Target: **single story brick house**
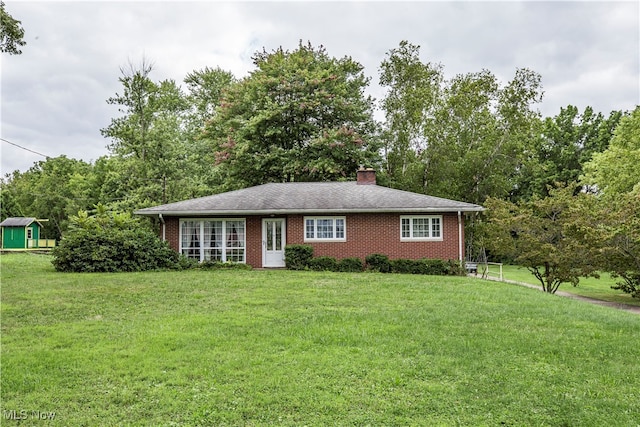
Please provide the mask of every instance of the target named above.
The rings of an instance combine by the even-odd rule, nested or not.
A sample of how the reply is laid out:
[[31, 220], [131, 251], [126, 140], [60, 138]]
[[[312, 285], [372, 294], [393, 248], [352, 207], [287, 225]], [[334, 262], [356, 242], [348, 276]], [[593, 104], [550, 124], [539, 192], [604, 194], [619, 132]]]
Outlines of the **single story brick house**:
[[284, 267], [284, 249], [286, 244], [308, 244], [314, 248], [314, 256], [357, 257], [363, 260], [368, 255], [376, 253], [388, 255], [391, 259], [403, 258], [410, 259], [430, 258], [464, 260], [464, 214], [482, 211], [482, 206], [393, 189], [376, 185], [375, 171], [371, 169], [359, 169], [356, 182], [309, 182], [271, 183], [234, 191], [137, 210], [135, 214], [158, 218], [161, 224], [160, 235], [172, 248], [188, 257], [201, 261], [208, 260], [232, 261], [250, 264], [254, 268]]

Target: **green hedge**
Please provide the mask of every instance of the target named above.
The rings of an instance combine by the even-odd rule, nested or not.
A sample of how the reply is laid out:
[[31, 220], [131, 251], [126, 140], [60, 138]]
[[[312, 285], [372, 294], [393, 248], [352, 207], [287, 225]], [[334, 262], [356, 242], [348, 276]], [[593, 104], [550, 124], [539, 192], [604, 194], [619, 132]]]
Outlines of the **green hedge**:
[[308, 245], [286, 245], [285, 250], [285, 261], [288, 269], [297, 270], [331, 271], [348, 272], [360, 272], [364, 270], [387, 273], [421, 274], [428, 275], [462, 275], [466, 273], [457, 260], [423, 259], [416, 260], [402, 259], [391, 260], [384, 254], [370, 254], [365, 259], [366, 266], [359, 258], [351, 257], [338, 260], [336, 258], [327, 256], [313, 257], [313, 248]]
[[285, 246], [285, 264], [288, 269], [295, 270], [304, 270], [308, 268], [311, 260], [313, 257], [313, 248], [308, 245], [293, 244]]

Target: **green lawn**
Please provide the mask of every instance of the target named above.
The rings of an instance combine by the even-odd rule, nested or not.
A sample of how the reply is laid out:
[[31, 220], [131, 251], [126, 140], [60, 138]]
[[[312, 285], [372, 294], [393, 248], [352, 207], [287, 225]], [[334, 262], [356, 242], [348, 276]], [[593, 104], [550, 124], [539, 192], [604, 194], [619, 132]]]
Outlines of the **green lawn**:
[[[583, 296], [612, 302], [628, 304], [629, 305], [640, 306], [640, 300], [629, 295], [619, 290], [610, 289], [619, 279], [611, 278], [609, 274], [603, 273], [599, 279], [593, 278], [580, 278], [579, 285], [575, 287], [568, 283], [562, 284], [558, 290], [561, 291]], [[503, 265], [503, 271], [504, 279], [526, 283], [540, 286], [539, 282], [527, 268], [510, 265]], [[497, 270], [498, 266], [490, 266], [491, 271]]]
[[[15, 254], [1, 256], [1, 355], [2, 425], [203, 425], [281, 425], [576, 426], [639, 426], [640, 374], [637, 363], [640, 352], [640, 316], [506, 284], [475, 279], [365, 273], [357, 274], [280, 271], [207, 271], [94, 274], [55, 273], [47, 256]], [[54, 411], [53, 422], [35, 419]], [[26, 423], [6, 418], [26, 416]]]

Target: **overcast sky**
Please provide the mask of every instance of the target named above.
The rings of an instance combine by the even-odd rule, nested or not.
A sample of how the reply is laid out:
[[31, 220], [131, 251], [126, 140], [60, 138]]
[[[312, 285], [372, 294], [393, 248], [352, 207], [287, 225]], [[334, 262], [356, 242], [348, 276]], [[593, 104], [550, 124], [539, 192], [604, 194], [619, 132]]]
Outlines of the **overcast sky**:
[[[468, 1], [412, 2], [217, 2], [211, 1], [189, 2], [150, 1], [140, 2], [31, 2], [5, 0], [6, 10], [24, 26], [26, 43], [20, 56], [1, 55], [1, 138], [50, 157], [62, 155], [91, 162], [109, 152], [100, 131], [118, 116], [117, 107], [106, 104], [106, 100], [122, 90], [118, 81], [121, 66], [140, 63], [143, 57], [155, 64], [151, 77], [156, 81], [170, 78], [181, 83], [188, 72], [218, 66], [241, 78], [254, 68], [250, 58], [257, 50], [296, 49], [299, 40], [325, 46], [329, 55], [336, 57], [350, 56], [362, 64], [371, 80], [370, 95], [379, 100], [384, 94], [378, 86], [378, 68], [386, 53], [404, 40], [420, 46], [423, 61], [443, 64], [446, 77], [488, 69], [504, 84], [513, 78], [516, 68], [528, 68], [541, 74], [545, 95], [538, 108], [544, 116], [554, 116], [566, 105], [575, 105], [582, 111], [587, 105], [606, 115], [612, 110], [630, 110], [640, 103], [640, 2], [472, 2]], [[1, 141], [1, 175], [17, 169], [25, 171], [43, 157]]]

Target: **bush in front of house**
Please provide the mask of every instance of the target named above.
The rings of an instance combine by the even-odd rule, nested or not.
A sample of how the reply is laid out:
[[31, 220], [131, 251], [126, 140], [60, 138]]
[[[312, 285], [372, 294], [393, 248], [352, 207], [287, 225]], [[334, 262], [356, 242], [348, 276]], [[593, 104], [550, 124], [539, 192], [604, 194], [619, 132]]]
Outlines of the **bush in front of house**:
[[251, 265], [245, 263], [231, 262], [228, 261], [226, 262], [214, 260], [208, 260], [200, 263], [196, 263], [195, 267], [200, 269], [207, 270], [252, 270]]
[[192, 266], [188, 260], [170, 248], [167, 243], [162, 241], [150, 230], [144, 227], [138, 219], [133, 218], [128, 214], [120, 214], [108, 212], [102, 206], [98, 206], [98, 213], [94, 216], [89, 216], [87, 212], [81, 211], [77, 216], [71, 217], [71, 228], [52, 251], [53, 258], [52, 263], [57, 271], [68, 272], [125, 272], [165, 269], [183, 269]]
[[381, 254], [371, 254], [367, 256], [366, 255], [365, 260], [368, 270], [385, 273], [391, 272], [391, 265], [388, 256]]
[[313, 256], [313, 247], [309, 245], [295, 244], [285, 245], [285, 264], [287, 269], [294, 270], [304, 270], [309, 268], [309, 264]]
[[412, 274], [435, 275], [464, 275], [464, 269], [460, 267], [460, 262], [452, 260], [428, 259], [411, 260], [407, 259], [390, 260], [391, 272], [395, 273]]
[[332, 271], [336, 272], [339, 271], [339, 265], [337, 259], [333, 257], [325, 256], [321, 256], [313, 258], [309, 261], [309, 269], [316, 271]]
[[363, 272], [363, 265], [362, 260], [356, 257], [347, 257], [349, 258], [344, 258], [338, 261], [338, 271], [345, 272]]

